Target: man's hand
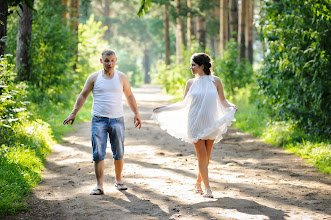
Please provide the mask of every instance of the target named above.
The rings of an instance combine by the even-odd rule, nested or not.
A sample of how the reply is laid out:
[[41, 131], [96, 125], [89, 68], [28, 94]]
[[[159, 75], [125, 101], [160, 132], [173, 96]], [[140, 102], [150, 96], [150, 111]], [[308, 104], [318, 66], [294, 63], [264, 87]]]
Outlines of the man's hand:
[[140, 115], [139, 114], [135, 114], [134, 119], [134, 124], [136, 129], [139, 125], [139, 129], [141, 129], [141, 125], [142, 127], [141, 122]]
[[75, 116], [72, 112], [68, 117], [64, 120], [63, 125], [70, 124], [68, 123], [73, 124], [76, 118], [76, 114]]

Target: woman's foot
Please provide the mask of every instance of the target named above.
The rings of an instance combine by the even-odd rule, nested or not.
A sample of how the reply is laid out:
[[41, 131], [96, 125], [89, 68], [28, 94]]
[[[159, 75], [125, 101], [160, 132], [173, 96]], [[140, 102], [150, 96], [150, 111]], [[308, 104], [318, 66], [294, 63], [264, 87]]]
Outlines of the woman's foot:
[[201, 182], [199, 183], [198, 181], [195, 185], [195, 193], [199, 194], [203, 194], [203, 191], [201, 187]]
[[212, 194], [212, 192], [210, 188], [206, 188], [206, 191], [203, 195], [204, 198], [214, 198]]

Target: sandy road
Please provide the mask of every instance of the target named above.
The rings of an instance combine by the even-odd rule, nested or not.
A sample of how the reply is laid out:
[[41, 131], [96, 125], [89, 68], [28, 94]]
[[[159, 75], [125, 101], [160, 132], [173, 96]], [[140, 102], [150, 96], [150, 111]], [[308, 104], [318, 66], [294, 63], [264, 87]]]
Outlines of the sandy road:
[[209, 170], [214, 199], [206, 199], [194, 193], [193, 188], [195, 181], [197, 169], [197, 162], [193, 146], [180, 141], [170, 136], [150, 120], [152, 108], [168, 103], [169, 96], [162, 95], [158, 86], [144, 86], [134, 90], [143, 122], [143, 127], [140, 131], [133, 127], [133, 115], [125, 105], [125, 118], [126, 130], [124, 179], [129, 188], [127, 191], [117, 191], [113, 185], [114, 181], [114, 167], [109, 150], [105, 164], [105, 195], [99, 196], [90, 196], [89, 192], [95, 185], [95, 178], [91, 157], [90, 134], [90, 122], [75, 125], [77, 131], [67, 134], [63, 139], [63, 143], [53, 146], [52, 154], [48, 157], [42, 180], [29, 201], [30, 210], [14, 216], [7, 217], [7, 219], [53, 219], [57, 220], [78, 219], [259, 219], [331, 219], [331, 180], [329, 176], [318, 173], [314, 168], [306, 165], [302, 159], [298, 157], [285, 152], [281, 149], [263, 143], [248, 134], [232, 128], [220, 143], [215, 145], [212, 154]]

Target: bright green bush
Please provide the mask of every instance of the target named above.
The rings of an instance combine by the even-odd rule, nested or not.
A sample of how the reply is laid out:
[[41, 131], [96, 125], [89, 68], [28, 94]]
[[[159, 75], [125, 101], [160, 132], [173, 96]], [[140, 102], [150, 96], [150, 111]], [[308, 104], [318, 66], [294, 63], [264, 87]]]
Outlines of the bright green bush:
[[275, 119], [281, 121], [291, 120], [296, 122], [300, 128], [305, 130], [305, 132], [311, 135], [317, 134], [326, 137], [330, 136], [331, 130], [330, 122], [331, 120], [331, 94], [330, 90], [331, 86], [331, 76], [330, 72], [331, 68], [331, 6], [330, 1], [319, 1], [309, 0], [305, 1], [288, 0], [267, 2], [263, 12], [264, 16], [261, 19], [262, 30], [269, 47], [268, 53], [259, 77], [259, 83], [261, 91], [266, 96], [266, 104], [271, 107], [275, 114]]
[[[0, 126], [3, 126], [9, 128], [16, 122], [23, 120], [27, 117], [28, 113], [26, 111], [26, 106], [28, 103], [26, 100], [27, 93], [26, 89], [26, 85], [23, 83], [16, 83], [15, 78], [17, 74], [13, 72], [13, 65], [8, 65], [6, 58], [1, 58], [0, 63], [0, 100], [1, 98], [0, 107]], [[1, 139], [0, 142], [1, 145]]]
[[253, 73], [253, 69], [251, 64], [246, 60], [244, 60], [238, 63], [239, 53], [237, 47], [237, 43], [232, 39], [226, 43], [226, 50], [224, 51], [222, 56], [216, 57], [213, 66], [214, 71], [216, 76], [219, 76], [222, 81], [225, 93], [229, 96], [234, 95], [236, 90], [243, 88], [247, 85], [252, 82]]
[[0, 216], [6, 214], [13, 213], [19, 210], [25, 209], [27, 204], [23, 201], [26, 197], [37, 184], [41, 177], [41, 172], [43, 168], [43, 163], [50, 152], [50, 145], [54, 143], [51, 136], [51, 131], [48, 124], [40, 120], [31, 122], [27, 121], [14, 124], [10, 131], [13, 138], [10, 138], [1, 133], [1, 139], [6, 139], [5, 144], [2, 144], [0, 148]]
[[331, 146], [330, 142], [317, 142], [303, 141], [300, 143], [291, 143], [285, 146], [285, 149], [300, 156], [305, 159], [307, 159], [308, 163], [312, 164], [313, 165], [323, 173], [330, 174], [331, 174]]
[[194, 77], [190, 70], [190, 59], [193, 53], [195, 53], [199, 51], [197, 43], [196, 45], [194, 42], [192, 48], [187, 50], [182, 50], [182, 54], [181, 62], [177, 63], [176, 61], [176, 57], [171, 57], [171, 65], [167, 67], [163, 61], [159, 61], [156, 67], [156, 72], [152, 77], [155, 82], [161, 84], [167, 93], [179, 97], [183, 97], [186, 83], [189, 79]]
[[259, 105], [259, 98], [256, 94], [256, 87], [251, 84], [243, 88], [237, 89], [234, 95], [228, 98], [235, 104], [236, 104], [239, 110], [235, 115], [236, 121], [233, 125], [238, 128], [248, 132], [257, 137], [263, 136], [262, 135], [270, 118], [267, 109], [262, 107], [258, 107]]
[[77, 74], [74, 75], [74, 79], [80, 89], [82, 89], [84, 85], [85, 81], [89, 75], [101, 69], [102, 69], [102, 65], [99, 60], [101, 56], [101, 53], [103, 50], [108, 48], [107, 42], [103, 38], [104, 34], [108, 27], [102, 27], [102, 22], [100, 21], [98, 22], [94, 20], [94, 15], [91, 15], [89, 19], [87, 20], [85, 24], [79, 23], [79, 42], [78, 46], [79, 56], [77, 70]]

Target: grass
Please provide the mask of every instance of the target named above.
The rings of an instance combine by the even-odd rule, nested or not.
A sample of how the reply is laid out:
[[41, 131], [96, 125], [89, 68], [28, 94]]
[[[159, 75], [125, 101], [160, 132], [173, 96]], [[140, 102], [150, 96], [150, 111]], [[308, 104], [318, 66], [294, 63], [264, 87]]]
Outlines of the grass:
[[[26, 200], [32, 191], [38, 184], [42, 177], [42, 172], [46, 158], [51, 152], [50, 146], [59, 141], [61, 136], [67, 132], [73, 130], [72, 126], [65, 126], [61, 123], [70, 113], [74, 104], [74, 100], [71, 101], [72, 106], [65, 106], [62, 104], [49, 104], [45, 105], [41, 104], [32, 107], [33, 114], [29, 121], [25, 121], [17, 124], [11, 128], [1, 128], [1, 138], [4, 138], [0, 147], [0, 217], [6, 215], [13, 214], [18, 211], [27, 209], [27, 204]], [[89, 97], [84, 106], [78, 114], [75, 123], [87, 120], [91, 118], [92, 97]]]
[[293, 121], [283, 122], [272, 122], [272, 121], [266, 109], [257, 108], [256, 104], [250, 103], [247, 97], [250, 97], [250, 93], [247, 88], [239, 91], [235, 97], [233, 97], [234, 103], [238, 106], [239, 110], [235, 117], [237, 121], [234, 124], [235, 127], [252, 134], [253, 135], [262, 138], [264, 142], [279, 146], [283, 148], [287, 151], [295, 154], [305, 159], [306, 162], [316, 167], [321, 172], [327, 174], [331, 174], [331, 147], [330, 140], [323, 140], [319, 137], [315, 137], [309, 136], [299, 129]]
[[14, 136], [15, 142], [8, 143], [0, 145], [0, 212], [0, 216], [7, 214], [15, 213], [16, 211], [26, 209], [26, 204], [25, 199], [35, 186], [37, 186], [37, 182], [41, 180], [41, 173], [46, 156], [50, 153], [50, 145], [54, 143], [51, 134], [50, 129], [48, 124], [40, 120], [34, 121], [26, 121], [23, 123], [16, 124], [11, 131], [11, 135]]

